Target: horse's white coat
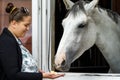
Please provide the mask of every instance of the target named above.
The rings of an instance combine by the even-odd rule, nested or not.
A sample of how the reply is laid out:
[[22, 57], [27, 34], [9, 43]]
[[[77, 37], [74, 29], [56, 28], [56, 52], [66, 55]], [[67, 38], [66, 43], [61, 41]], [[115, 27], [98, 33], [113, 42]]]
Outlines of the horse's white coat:
[[[108, 62], [113, 73], [114, 72], [119, 73], [120, 71], [120, 30], [119, 23], [120, 21], [117, 23], [111, 19], [106, 11], [107, 10], [100, 9], [97, 7], [95, 7], [97, 3], [98, 0], [94, 0], [89, 4], [84, 5], [87, 6], [92, 6], [92, 9], [84, 6], [86, 13], [81, 10], [77, 11], [76, 13], [77, 13], [75, 17], [71, 12], [70, 12], [68, 16], [64, 19], [62, 24], [64, 28], [64, 32], [58, 48], [57, 53], [55, 57], [55, 61], [56, 69], [63, 71], [69, 70], [70, 66], [70, 64], [84, 53], [84, 52], [95, 44], [97, 45], [100, 50], [103, 54], [105, 58]], [[88, 24], [84, 27], [82, 28], [77, 27], [81, 24]], [[87, 12], [87, 16], [86, 14]]]

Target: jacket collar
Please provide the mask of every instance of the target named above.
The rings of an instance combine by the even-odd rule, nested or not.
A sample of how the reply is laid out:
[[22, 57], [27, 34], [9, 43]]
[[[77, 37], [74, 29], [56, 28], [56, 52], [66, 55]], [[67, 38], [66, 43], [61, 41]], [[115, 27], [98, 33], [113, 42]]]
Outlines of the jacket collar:
[[5, 33], [11, 37], [15, 37], [14, 36], [8, 29], [9, 28], [4, 28], [3, 31], [3, 33]]

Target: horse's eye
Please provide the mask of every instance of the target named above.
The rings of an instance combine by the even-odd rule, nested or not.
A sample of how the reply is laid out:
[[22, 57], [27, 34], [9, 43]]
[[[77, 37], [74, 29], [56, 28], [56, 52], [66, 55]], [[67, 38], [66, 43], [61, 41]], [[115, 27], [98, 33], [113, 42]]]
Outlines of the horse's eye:
[[86, 24], [80, 24], [78, 27], [78, 28], [82, 28], [85, 27]]

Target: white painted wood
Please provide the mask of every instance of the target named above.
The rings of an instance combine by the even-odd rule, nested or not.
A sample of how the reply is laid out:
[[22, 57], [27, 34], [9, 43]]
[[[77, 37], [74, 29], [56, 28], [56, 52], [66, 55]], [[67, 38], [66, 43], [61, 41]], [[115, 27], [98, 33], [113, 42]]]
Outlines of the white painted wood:
[[[120, 74], [106, 74], [92, 73], [65, 73], [65, 76], [63, 77], [57, 78], [52, 80], [119, 80], [120, 80]], [[45, 80], [50, 80], [52, 79], [42, 79]]]
[[38, 4], [38, 1], [40, 0], [32, 0], [32, 54], [34, 58], [38, 61], [38, 65], [41, 65], [40, 61], [41, 62], [39, 59], [40, 55], [39, 57], [40, 54], [37, 53], [41, 53], [39, 51], [40, 46], [39, 48], [39, 44], [38, 46], [40, 34], [37, 34], [40, 32], [38, 31], [39, 29], [38, 25], [39, 27], [39, 23], [42, 23], [39, 21], [39, 17], [37, 16], [39, 16], [38, 11], [39, 13], [39, 7], [37, 6], [41, 4]]

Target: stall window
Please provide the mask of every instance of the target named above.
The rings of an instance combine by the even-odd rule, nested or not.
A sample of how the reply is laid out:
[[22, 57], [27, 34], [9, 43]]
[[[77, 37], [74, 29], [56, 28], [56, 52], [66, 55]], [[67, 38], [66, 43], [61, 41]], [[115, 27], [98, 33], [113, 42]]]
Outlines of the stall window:
[[[95, 44], [93, 47], [88, 50], [78, 59], [74, 62], [73, 62], [69, 71], [72, 72], [89, 72], [102, 73], [100, 72], [104, 73], [108, 72], [109, 68], [109, 66], [105, 59], [99, 50], [96, 46]], [[56, 53], [60, 40], [62, 36], [63, 30], [61, 23], [62, 23], [62, 19], [65, 17], [67, 10], [65, 8], [65, 4], [64, 6], [63, 0], [56, 0], [55, 9], [56, 7], [55, 12], [56, 10], [55, 15], [55, 53]], [[111, 0], [99, 0], [99, 5], [102, 7], [109, 9], [111, 9]], [[74, 2], [79, 1], [77, 0], [70, 0]], [[93, 0], [88, 0], [91, 1]]]

